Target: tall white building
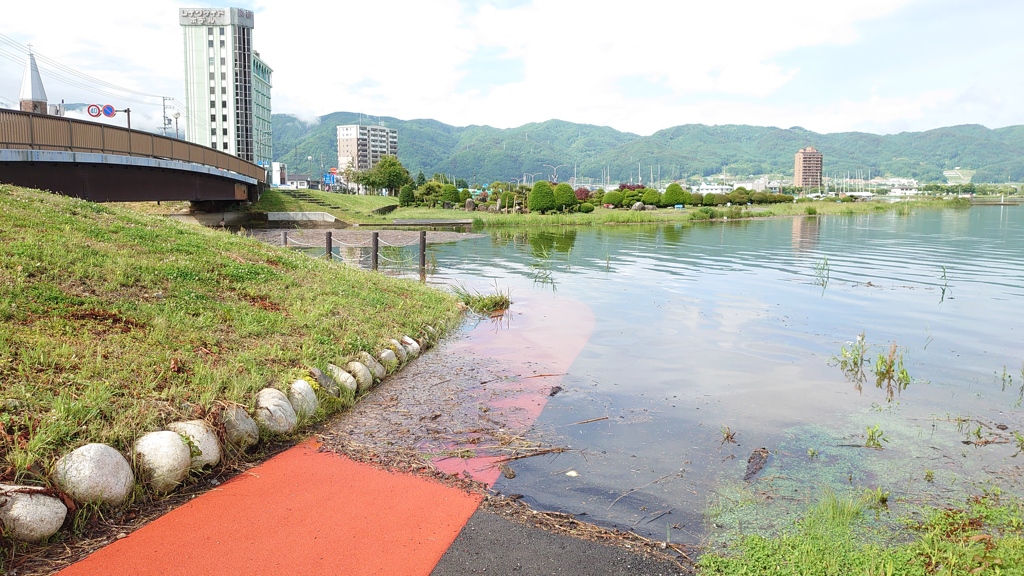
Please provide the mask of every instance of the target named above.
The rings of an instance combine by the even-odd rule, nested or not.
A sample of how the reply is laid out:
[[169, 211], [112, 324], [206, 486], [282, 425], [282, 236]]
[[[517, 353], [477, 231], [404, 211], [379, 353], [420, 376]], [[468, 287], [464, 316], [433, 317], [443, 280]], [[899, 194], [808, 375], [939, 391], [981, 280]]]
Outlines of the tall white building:
[[380, 126], [349, 125], [337, 126], [338, 152], [338, 171], [343, 171], [350, 167], [355, 170], [367, 170], [373, 167], [384, 155], [397, 156], [398, 152], [398, 139], [397, 130]]
[[253, 12], [239, 8], [212, 9], [206, 8], [181, 8], [179, 12], [179, 21], [184, 33], [186, 134], [189, 141], [229, 153], [251, 162], [270, 164], [270, 105], [271, 70], [252, 49]]

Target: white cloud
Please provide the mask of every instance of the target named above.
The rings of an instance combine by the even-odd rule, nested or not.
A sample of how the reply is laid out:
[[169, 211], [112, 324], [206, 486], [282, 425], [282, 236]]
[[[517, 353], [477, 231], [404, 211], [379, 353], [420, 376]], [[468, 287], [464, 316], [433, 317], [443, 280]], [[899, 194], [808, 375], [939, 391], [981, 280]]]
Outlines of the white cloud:
[[[1003, 124], [1020, 118], [1009, 93], [982, 94], [966, 80], [950, 76], [948, 86], [849, 99], [809, 95], [802, 104], [779, 102], [776, 96], [803, 74], [798, 60], [782, 58], [831, 46], [856, 46], [866, 26], [893, 16], [906, 6], [938, 0], [837, 0], [809, 5], [803, 0], [720, 0], [713, 2], [638, 0], [626, 3], [603, 0], [536, 0], [524, 3], [498, 3], [469, 9], [459, 0], [341, 3], [322, 0], [263, 0], [256, 3], [254, 46], [274, 69], [274, 109], [307, 119], [340, 110], [409, 118], [433, 118], [456, 125], [483, 124], [506, 127], [553, 118], [604, 125], [643, 134], [687, 122], [798, 125], [820, 131], [866, 129], [885, 131], [936, 126], [944, 122], [982, 121]], [[34, 46], [41, 53], [85, 73], [113, 83], [181, 99], [183, 89], [182, 36], [175, 12], [179, 6], [214, 5], [207, 2], [109, 0], [97, 6], [78, 4], [58, 14], [26, 3], [9, 3], [0, 33]], [[459, 90], [460, 81], [473, 71], [472, 56], [481, 50], [522, 62], [523, 75], [503, 84]], [[44, 75], [50, 98], [89, 102], [110, 100]], [[0, 58], [0, 98], [17, 99], [22, 68]], [[657, 96], [628, 88], [638, 79], [656, 88]], [[138, 114], [160, 118], [159, 99]], [[941, 69], [922, 55], [922, 63]]]

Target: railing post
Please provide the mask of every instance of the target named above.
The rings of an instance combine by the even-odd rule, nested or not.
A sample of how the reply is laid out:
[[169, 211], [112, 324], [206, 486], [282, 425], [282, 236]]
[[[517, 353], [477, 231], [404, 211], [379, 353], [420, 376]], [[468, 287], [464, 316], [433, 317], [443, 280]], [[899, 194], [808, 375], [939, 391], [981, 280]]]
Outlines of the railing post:
[[376, 271], [378, 268], [379, 235], [379, 232], [375, 231], [372, 233], [371, 242], [372, 245], [371, 250], [371, 270]]
[[327, 244], [325, 246], [326, 250], [325, 254], [326, 258], [331, 259], [333, 254], [332, 239], [332, 232], [327, 230], [325, 239]]
[[419, 268], [421, 281], [425, 281], [426, 269], [426, 231], [420, 231], [419, 242]]
[[287, 231], [282, 231], [281, 234], [281, 244], [284, 248], [288, 246], [288, 242]]

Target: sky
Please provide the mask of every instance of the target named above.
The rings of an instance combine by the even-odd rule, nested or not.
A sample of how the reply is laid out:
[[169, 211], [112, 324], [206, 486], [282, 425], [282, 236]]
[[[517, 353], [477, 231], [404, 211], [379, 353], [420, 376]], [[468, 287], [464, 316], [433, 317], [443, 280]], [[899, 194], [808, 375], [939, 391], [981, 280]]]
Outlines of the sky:
[[[254, 47], [273, 69], [273, 111], [311, 120], [337, 110], [406, 119], [429, 118], [459, 126], [481, 124], [504, 128], [552, 119], [606, 126], [642, 135], [688, 123], [800, 127], [819, 132], [860, 131], [885, 134], [978, 123], [993, 128], [1024, 123], [1024, 35], [1017, 30], [1024, 19], [1024, 2], [1017, 0], [666, 0], [408, 0], [398, 1], [244, 0], [230, 5], [255, 11]], [[47, 59], [39, 62], [50, 101], [109, 104], [133, 108], [133, 126], [160, 125], [162, 95], [184, 101], [183, 35], [176, 16], [180, 7], [227, 7], [209, 2], [106, 0], [99, 4], [56, 1], [41, 9], [31, 2], [7, 2], [0, 29], [0, 106], [14, 106], [19, 96], [27, 44]], [[73, 84], [50, 61], [108, 83], [154, 96], [122, 93], [78, 78]]]

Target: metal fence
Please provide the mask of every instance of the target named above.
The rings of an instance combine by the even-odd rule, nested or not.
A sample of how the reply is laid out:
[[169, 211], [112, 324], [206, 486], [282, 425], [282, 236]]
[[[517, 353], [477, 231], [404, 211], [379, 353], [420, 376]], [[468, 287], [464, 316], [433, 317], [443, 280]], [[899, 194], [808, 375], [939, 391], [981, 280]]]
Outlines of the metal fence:
[[144, 132], [63, 117], [45, 115], [9, 110], [0, 110], [0, 148], [84, 152], [148, 157], [197, 163], [227, 170], [265, 182], [267, 173], [264, 168], [227, 153], [181, 140]]

